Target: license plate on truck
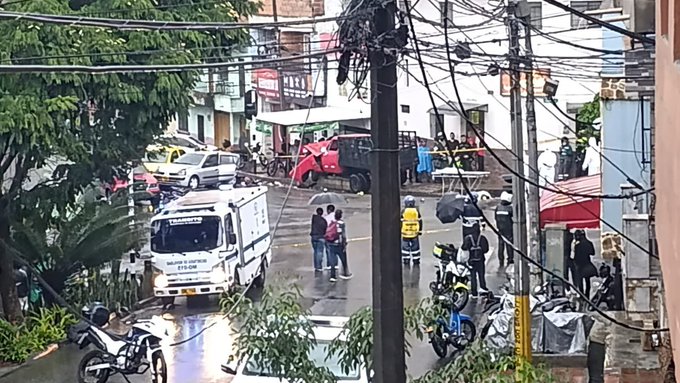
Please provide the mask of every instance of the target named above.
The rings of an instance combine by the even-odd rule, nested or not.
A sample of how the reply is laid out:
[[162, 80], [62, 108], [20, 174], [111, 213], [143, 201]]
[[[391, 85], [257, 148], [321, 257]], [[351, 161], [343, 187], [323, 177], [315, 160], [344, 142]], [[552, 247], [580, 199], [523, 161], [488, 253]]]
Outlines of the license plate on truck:
[[191, 296], [196, 294], [196, 289], [194, 288], [190, 288], [186, 289], [182, 289], [181, 291], [183, 295]]

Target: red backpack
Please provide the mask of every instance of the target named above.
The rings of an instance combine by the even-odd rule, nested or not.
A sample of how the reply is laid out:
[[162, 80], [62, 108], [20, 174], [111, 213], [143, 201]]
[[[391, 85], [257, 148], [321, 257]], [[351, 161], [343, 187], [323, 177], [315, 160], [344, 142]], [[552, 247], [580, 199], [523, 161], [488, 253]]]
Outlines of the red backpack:
[[326, 241], [333, 242], [337, 241], [339, 239], [338, 224], [336, 220], [332, 221], [328, 224], [324, 238]]

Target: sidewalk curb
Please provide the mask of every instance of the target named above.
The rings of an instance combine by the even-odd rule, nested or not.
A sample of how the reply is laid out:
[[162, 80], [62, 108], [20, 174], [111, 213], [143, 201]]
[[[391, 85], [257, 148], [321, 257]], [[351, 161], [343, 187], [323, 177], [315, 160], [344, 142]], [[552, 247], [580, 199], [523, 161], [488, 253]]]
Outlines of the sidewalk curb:
[[60, 343], [54, 343], [49, 345], [43, 350], [31, 356], [23, 363], [0, 368], [0, 379], [8, 376], [20, 369], [30, 367], [34, 362], [39, 360], [52, 354], [60, 349]]
[[[285, 187], [290, 183], [290, 179], [287, 178], [271, 177], [265, 174], [255, 174], [243, 171], [239, 171], [238, 174], [240, 176], [252, 178], [253, 180], [263, 182], [269, 182], [277, 184], [276, 186], [281, 186]], [[400, 195], [411, 195], [415, 197], [441, 197], [440, 189], [432, 191], [423, 191], [415, 189], [411, 190], [410, 188], [400, 188]], [[346, 190], [325, 186], [324, 188], [330, 191], [341, 192], [347, 194], [354, 194]], [[319, 190], [314, 187], [302, 190]]]

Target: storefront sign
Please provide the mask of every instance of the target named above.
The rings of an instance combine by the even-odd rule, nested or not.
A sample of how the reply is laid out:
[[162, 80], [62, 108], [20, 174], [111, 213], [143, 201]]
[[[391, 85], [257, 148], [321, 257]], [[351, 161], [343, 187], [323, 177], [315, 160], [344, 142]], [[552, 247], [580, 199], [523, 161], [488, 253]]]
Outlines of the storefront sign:
[[279, 98], [278, 83], [278, 75], [276, 69], [269, 69], [263, 68], [261, 69], [256, 69], [253, 73], [253, 82], [256, 90], [259, 95], [263, 97], [270, 98]]
[[302, 73], [287, 73], [283, 72], [283, 81], [284, 97], [287, 99], [307, 99], [307, 96], [311, 94], [311, 90], [309, 87], [309, 75]]
[[[533, 73], [533, 85], [535, 97], [543, 97], [547, 96], [543, 92], [543, 87], [545, 83], [545, 79], [550, 78], [550, 69], [536, 69]], [[500, 76], [501, 80], [501, 87], [500, 91], [502, 96], [509, 96], [511, 91], [512, 85], [510, 73], [506, 71], [502, 71]], [[526, 73], [522, 72], [520, 75], [521, 96], [526, 96]]]

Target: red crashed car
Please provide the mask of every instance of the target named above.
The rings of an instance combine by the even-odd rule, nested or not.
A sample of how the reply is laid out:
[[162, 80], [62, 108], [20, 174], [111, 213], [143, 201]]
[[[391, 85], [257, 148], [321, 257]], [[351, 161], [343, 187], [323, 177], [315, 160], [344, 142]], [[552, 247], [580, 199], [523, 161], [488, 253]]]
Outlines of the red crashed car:
[[[160, 189], [156, 178], [142, 166], [141, 166], [134, 169], [133, 175], [134, 179], [133, 189], [135, 193], [135, 200], [150, 200], [153, 202], [157, 200], [160, 193]], [[115, 177], [114, 178], [112, 183], [106, 183], [102, 185], [103, 191], [103, 195], [107, 200], [115, 193], [128, 187], [128, 180]]]

